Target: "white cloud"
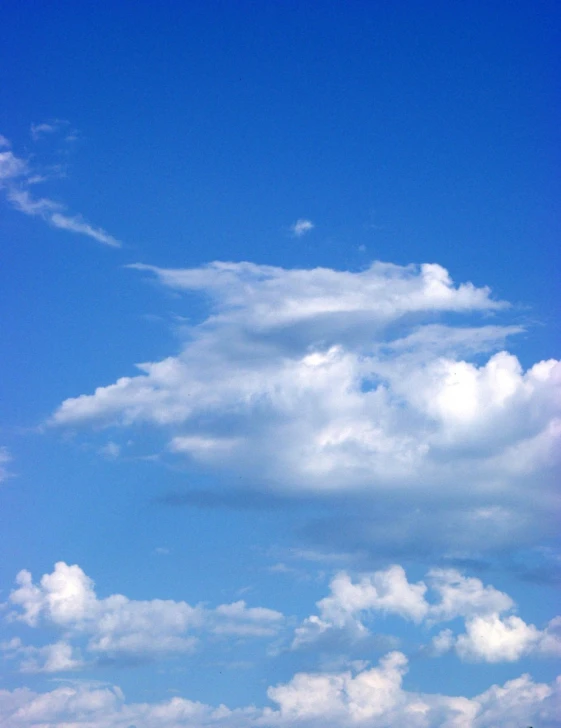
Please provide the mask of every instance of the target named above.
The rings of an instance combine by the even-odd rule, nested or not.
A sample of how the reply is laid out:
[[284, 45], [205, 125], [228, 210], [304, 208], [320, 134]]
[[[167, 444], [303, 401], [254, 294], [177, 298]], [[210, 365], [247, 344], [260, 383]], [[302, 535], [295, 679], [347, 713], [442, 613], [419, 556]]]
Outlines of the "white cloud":
[[496, 613], [483, 617], [474, 617], [466, 621], [466, 633], [458, 636], [455, 642], [455, 649], [460, 658], [468, 661], [503, 662], [514, 662], [527, 655], [561, 657], [561, 642], [560, 617], [553, 619], [544, 630], [537, 629], [534, 625], [526, 623], [516, 615], [501, 617]]
[[23, 673], [54, 673], [71, 671], [80, 669], [84, 664], [80, 658], [76, 656], [76, 651], [70, 644], [61, 641], [41, 648], [22, 648], [21, 652], [29, 657], [21, 661], [20, 670]]
[[0, 649], [7, 659], [23, 658], [20, 662], [20, 673], [52, 673], [75, 670], [85, 666], [78, 652], [69, 642], [61, 641], [41, 647], [24, 645], [18, 636], [0, 644]]
[[[545, 360], [524, 370], [516, 357], [503, 349], [507, 337], [521, 331], [520, 327], [476, 322], [473, 316], [506, 310], [506, 304], [494, 300], [489, 290], [467, 283], [455, 286], [446, 270], [436, 264], [404, 267], [376, 262], [363, 271], [291, 270], [248, 263], [214, 263], [200, 268], [171, 270], [138, 265], [132, 267], [152, 273], [168, 288], [206, 293], [213, 305], [207, 319], [191, 327], [180, 355], [138, 365], [139, 374], [64, 401], [52, 417], [52, 424], [70, 426], [92, 423], [125, 427], [147, 423], [170, 432], [168, 452], [180, 453], [208, 467], [237, 471], [267, 489], [325, 494], [344, 490], [377, 498], [377, 513], [392, 507], [397, 493], [406, 493], [409, 506], [373, 529], [383, 542], [395, 542], [399, 519], [414, 523], [400, 526], [401, 534], [412, 534], [433, 518], [423, 537], [427, 545], [440, 537], [448, 549], [499, 548], [535, 539], [536, 523], [553, 533], [556, 507], [554, 489], [561, 448], [561, 362]], [[415, 508], [424, 509], [425, 519], [413, 514]], [[458, 314], [469, 318], [462, 326]]]
[[313, 222], [307, 219], [300, 218], [290, 227], [292, 234], [296, 237], [301, 237], [312, 230], [315, 226]]
[[273, 636], [278, 633], [279, 627], [284, 616], [278, 611], [260, 607], [254, 608], [249, 608], [245, 601], [241, 600], [233, 603], [221, 605], [215, 609], [212, 617], [213, 625], [209, 628], [216, 634], [225, 634], [247, 636]]
[[23, 176], [26, 173], [27, 165], [25, 161], [17, 157], [10, 151], [0, 152], [0, 185], [3, 181]]
[[554, 618], [543, 631], [511, 614], [516, 604], [509, 596], [476, 578], [466, 577], [455, 570], [432, 569], [427, 576], [427, 582], [410, 583], [402, 567], [395, 565], [385, 570], [361, 575], [354, 582], [346, 572], [339, 573], [330, 583], [330, 595], [317, 602], [318, 615], [311, 615], [295, 630], [292, 650], [321, 641], [325, 645], [327, 636], [339, 631], [349, 643], [371, 637], [371, 631], [365, 622], [370, 621], [378, 614], [394, 614], [429, 627], [461, 617], [464, 621], [466, 632], [458, 636], [450, 629], [441, 630], [431, 641], [430, 653], [437, 656], [454, 649], [462, 661], [513, 662], [524, 656], [561, 656], [561, 617]]
[[[33, 628], [43, 624], [62, 630], [66, 640], [87, 636], [87, 651], [92, 655], [151, 657], [193, 651], [198, 641], [196, 635], [201, 632], [252, 637], [263, 637], [276, 635], [285, 622], [281, 612], [264, 608], [248, 607], [244, 601], [221, 605], [213, 609], [198, 605], [194, 607], [183, 601], [154, 599], [149, 601], [132, 600], [118, 593], [101, 600], [96, 595], [93, 582], [80, 567], [59, 562], [51, 574], [45, 574], [38, 584], [33, 583], [31, 574], [24, 570], [19, 573], [16, 580], [18, 587], [10, 594], [9, 603], [16, 608], [10, 615], [12, 622], [22, 622]], [[51, 665], [57, 664], [62, 670], [66, 658], [68, 669], [77, 665], [58, 642], [56, 654], [46, 656]]]
[[528, 625], [519, 617], [512, 615], [501, 619], [496, 613], [485, 617], [473, 617], [466, 622], [466, 634], [459, 636], [456, 641], [456, 650], [461, 658], [469, 660], [479, 660], [489, 662], [516, 661], [529, 652], [539, 639], [539, 631], [532, 625]]
[[472, 698], [410, 692], [403, 688], [403, 678], [407, 670], [407, 659], [397, 651], [385, 656], [376, 667], [352, 671], [324, 673], [298, 673], [287, 683], [268, 688], [268, 695], [275, 705], [271, 708], [248, 707], [231, 710], [224, 706], [214, 707], [180, 697], [157, 703], [127, 703], [119, 687], [82, 683], [63, 685], [49, 692], [36, 693], [28, 689], [0, 690], [0, 721], [12, 728], [31, 728], [38, 725], [67, 725], [75, 728], [200, 728], [211, 726], [217, 728], [326, 728], [346, 728], [351, 725], [373, 728], [494, 728], [516, 728], [532, 724], [550, 728], [560, 725], [558, 717], [561, 713], [561, 683], [536, 683], [527, 675], [493, 687]]
[[17, 189], [13, 188], [7, 191], [8, 200], [12, 203], [13, 207], [19, 211], [31, 216], [48, 216], [52, 211], [61, 209], [61, 205], [47, 198], [42, 198], [34, 199], [26, 189]]
[[315, 641], [328, 631], [334, 629], [344, 629], [351, 640], [364, 637], [370, 633], [363, 623], [363, 618], [374, 612], [391, 613], [419, 622], [426, 616], [428, 605], [424, 598], [426, 587], [424, 583], [410, 584], [402, 567], [395, 565], [384, 571], [379, 571], [361, 576], [357, 582], [353, 582], [347, 573], [341, 571], [330, 583], [330, 595], [316, 603], [320, 614], [309, 616], [297, 630], [291, 648], [296, 649], [308, 643]]
[[429, 608], [429, 621], [433, 623], [451, 620], [459, 616], [464, 618], [466, 632], [454, 638], [449, 630], [442, 631], [433, 641], [432, 645], [437, 654], [453, 648], [461, 659], [466, 661], [513, 662], [527, 655], [540, 656], [561, 656], [561, 642], [560, 617], [554, 618], [543, 631], [525, 622], [515, 614], [505, 614], [513, 611], [515, 604], [509, 596], [489, 585], [485, 586], [477, 579], [464, 577], [454, 570], [432, 570], [428, 576], [433, 590], [439, 595], [440, 601]]
[[448, 621], [460, 617], [469, 618], [475, 616], [480, 617], [511, 610], [514, 606], [514, 602], [508, 595], [495, 589], [492, 585], [484, 586], [480, 579], [464, 576], [455, 569], [433, 569], [427, 573], [431, 589], [438, 595], [439, 601], [431, 606], [428, 612], [429, 621], [436, 622]]
[[288, 684], [268, 689], [268, 696], [278, 704], [281, 718], [286, 722], [315, 719], [348, 720], [354, 724], [372, 720], [392, 710], [400, 697], [402, 677], [406, 670], [407, 660], [402, 653], [394, 652], [383, 658], [379, 667], [363, 671], [353, 677], [350, 672], [335, 674], [298, 674]]
[[[74, 233], [86, 236], [102, 244], [114, 247], [120, 247], [122, 243], [102, 229], [92, 226], [79, 215], [63, 215], [64, 205], [45, 197], [35, 198], [29, 191], [29, 186], [42, 182], [48, 181], [48, 176], [36, 173], [31, 169], [27, 161], [16, 156], [10, 151], [0, 152], [0, 189], [4, 189], [7, 199], [15, 209], [27, 215], [39, 217], [52, 226]], [[31, 130], [32, 135], [35, 140], [39, 139], [42, 135], [54, 132], [67, 123], [58, 121], [48, 124], [32, 125]], [[0, 137], [0, 147], [10, 144], [4, 137]]]
[[431, 641], [430, 650], [431, 654], [438, 657], [450, 651], [454, 646], [455, 642], [455, 638], [452, 630], [447, 628], [438, 633]]
[[[489, 288], [478, 288], [469, 283], [455, 287], [447, 271], [437, 264], [401, 266], [377, 261], [360, 272], [340, 271], [325, 268], [306, 269], [289, 269], [246, 262], [237, 263], [215, 262], [202, 267], [190, 269], [165, 269], [135, 263], [131, 268], [152, 273], [166, 286], [177, 290], [205, 292], [212, 297], [219, 323], [237, 323], [261, 332], [281, 326], [292, 327], [305, 320], [313, 324], [306, 332], [308, 339], [303, 344], [304, 351], [314, 340], [314, 336], [337, 340], [349, 328], [362, 324], [360, 334], [371, 333], [361, 344], [366, 347], [376, 342], [378, 332], [374, 324], [391, 322], [416, 312], [492, 310], [503, 309], [508, 305], [492, 299]], [[317, 326], [325, 316], [327, 325], [324, 332]]]
[[[274, 707], [229, 709], [224, 706], [214, 707], [178, 697], [159, 703], [127, 704], [120, 689], [77, 682], [40, 695], [27, 690], [0, 691], [0, 723], [22, 728], [40, 724], [96, 728], [201, 728], [206, 725], [227, 728], [324, 728], [342, 728], [350, 725], [391, 728], [405, 725], [420, 728], [508, 728], [531, 723], [553, 727], [561, 705], [561, 683], [549, 685], [534, 683], [527, 674], [472, 698], [408, 692], [403, 685], [409, 662], [404, 654], [393, 650], [372, 667], [363, 661], [347, 662], [349, 668], [297, 673], [286, 683], [269, 687], [267, 694]], [[20, 672], [53, 674], [82, 669], [96, 656], [159, 656], [193, 649], [195, 633], [240, 637], [266, 637], [276, 635], [285, 618], [275, 610], [248, 607], [244, 600], [211, 608], [167, 600], [135, 601], [118, 594], [99, 600], [92, 581], [80, 568], [59, 562], [52, 573], [44, 575], [37, 585], [26, 570], [18, 575], [18, 588], [10, 594], [11, 622], [61, 629], [64, 639], [42, 647], [26, 647], [17, 637], [0, 644], [0, 649], [10, 658], [20, 659]], [[491, 586], [452, 570], [430, 570], [425, 581], [411, 584], [401, 566], [392, 566], [385, 570], [364, 574], [354, 580], [342, 571], [332, 579], [329, 596], [318, 602], [319, 616], [311, 616], [296, 633], [313, 638], [314, 623], [320, 631], [345, 630], [347, 639], [363, 638], [370, 631], [363, 621], [373, 614], [395, 614], [425, 627], [462, 617], [467, 631], [457, 637], [452, 629], [444, 629], [433, 638], [431, 654], [438, 655], [454, 649], [462, 660], [513, 661], [527, 654], [561, 656], [561, 618], [554, 619], [543, 631], [508, 613], [515, 606], [511, 599]], [[72, 641], [86, 639], [86, 660]]]

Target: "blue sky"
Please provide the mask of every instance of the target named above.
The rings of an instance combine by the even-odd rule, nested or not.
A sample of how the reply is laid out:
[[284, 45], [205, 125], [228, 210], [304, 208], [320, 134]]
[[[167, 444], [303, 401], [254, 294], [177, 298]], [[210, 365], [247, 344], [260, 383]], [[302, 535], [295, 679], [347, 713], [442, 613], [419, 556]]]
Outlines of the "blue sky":
[[11, 727], [70, 725], [83, 728], [392, 726], [557, 726], [561, 699], [555, 680], [560, 652], [558, 498], [561, 381], [558, 311], [559, 233], [559, 9], [555, 3], [348, 3], [212, 2], [10, 4], [0, 15], [0, 207], [2, 322], [0, 457], [1, 721]]

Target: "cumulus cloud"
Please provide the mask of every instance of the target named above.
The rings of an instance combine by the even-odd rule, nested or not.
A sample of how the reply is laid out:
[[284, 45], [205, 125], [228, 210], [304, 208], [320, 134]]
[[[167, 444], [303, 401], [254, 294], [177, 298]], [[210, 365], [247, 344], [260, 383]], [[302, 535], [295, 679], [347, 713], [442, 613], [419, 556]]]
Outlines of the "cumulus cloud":
[[[489, 316], [505, 311], [508, 305], [493, 298], [489, 289], [468, 283], [455, 285], [447, 271], [437, 264], [402, 266], [376, 262], [358, 273], [328, 269], [292, 270], [249, 263], [214, 263], [193, 269], [164, 269], [136, 264], [133, 268], [150, 273], [169, 289], [204, 293], [212, 303], [207, 319], [191, 327], [178, 355], [138, 365], [139, 374], [64, 401], [50, 420], [55, 426], [75, 426], [92, 423], [125, 428], [147, 423], [170, 432], [167, 450], [209, 467], [242, 473], [269, 492], [331, 494], [345, 491], [376, 499], [378, 513], [391, 508], [397, 494], [407, 492], [407, 505], [381, 526], [388, 530], [399, 519], [413, 520], [413, 528], [403, 524], [402, 533], [417, 531], [425, 521], [417, 515], [422, 508], [429, 520], [437, 507], [442, 511], [428, 529], [427, 544], [446, 531], [447, 548], [499, 547], [531, 539], [536, 522], [553, 532], [555, 474], [561, 451], [561, 363], [555, 360], [540, 361], [524, 370], [517, 358], [504, 348], [506, 340], [522, 328], [488, 321]], [[384, 534], [383, 541], [392, 543], [392, 534]]]
[[253, 706], [231, 710], [223, 705], [215, 707], [180, 697], [157, 703], [128, 703], [119, 687], [79, 683], [63, 685], [49, 692], [39, 693], [26, 689], [0, 690], [0, 720], [14, 728], [30, 728], [37, 725], [69, 725], [86, 728], [189, 728], [212, 726], [218, 728], [275, 728], [325, 728], [346, 728], [351, 725], [373, 728], [395, 728], [402, 726], [417, 728], [511, 728], [534, 724], [547, 728], [558, 726], [561, 712], [561, 683], [536, 683], [526, 674], [501, 686], [496, 685], [472, 698], [410, 692], [403, 688], [403, 679], [408, 666], [406, 657], [400, 652], [386, 654], [377, 666], [360, 670], [328, 673], [298, 673], [287, 683], [270, 687], [267, 694], [275, 707], [257, 708]]
[[296, 237], [301, 237], [312, 230], [315, 226], [311, 220], [300, 218], [290, 227], [292, 234]]
[[[79, 215], [68, 215], [64, 213], [64, 205], [46, 197], [34, 197], [30, 192], [29, 187], [40, 182], [45, 182], [49, 178], [35, 172], [28, 161], [16, 156], [11, 150], [0, 152], [0, 190], [3, 190], [9, 203], [17, 210], [27, 215], [41, 218], [51, 226], [88, 237], [102, 244], [114, 247], [120, 247], [122, 243], [101, 228], [92, 226]], [[68, 122], [57, 122], [32, 125], [31, 130], [32, 137], [35, 141], [44, 135], [54, 133]], [[6, 137], [0, 137], [4, 144], [0, 143], [0, 147], [10, 145]]]
[[316, 643], [327, 644], [326, 636], [338, 632], [343, 633], [347, 642], [366, 639], [372, 634], [366, 622], [381, 614], [393, 614], [430, 628], [440, 623], [463, 618], [466, 632], [458, 635], [448, 628], [440, 631], [431, 641], [431, 651], [436, 657], [454, 649], [460, 658], [465, 661], [500, 662], [513, 662], [524, 656], [561, 656], [561, 617], [556, 617], [542, 631], [511, 613], [516, 606], [510, 596], [490, 585], [484, 585], [480, 579], [465, 576], [455, 570], [433, 569], [427, 575], [427, 582], [410, 583], [402, 566], [394, 565], [385, 570], [364, 574], [354, 580], [345, 572], [340, 573], [331, 581], [329, 596], [317, 602], [318, 614], [309, 617], [296, 629], [291, 647], [297, 649]]
[[424, 583], [410, 584], [402, 567], [395, 565], [386, 570], [363, 575], [355, 583], [346, 572], [341, 572], [330, 582], [330, 595], [316, 603], [320, 614], [309, 616], [297, 630], [291, 648], [296, 649], [324, 637], [326, 633], [335, 629], [344, 630], [351, 641], [365, 637], [370, 633], [363, 622], [363, 618], [374, 612], [391, 613], [419, 622], [425, 617], [428, 609], [424, 596], [427, 587]]
[[[192, 606], [183, 601], [154, 599], [147, 601], [132, 600], [119, 593], [100, 600], [96, 595], [93, 582], [79, 566], [58, 562], [51, 574], [45, 574], [38, 584], [34, 583], [31, 574], [23, 569], [16, 578], [17, 588], [10, 593], [9, 603], [13, 609], [9, 616], [12, 622], [20, 622], [32, 627], [43, 625], [58, 629], [65, 635], [65, 639], [86, 637], [89, 656], [134, 657], [150, 657], [189, 652], [196, 648], [198, 640], [197, 633], [204, 632], [219, 635], [236, 635], [246, 637], [270, 637], [276, 635], [285, 622], [281, 612], [260, 607], [248, 607], [244, 601], [221, 605], [213, 609], [200, 605]], [[70, 646], [60, 642], [32, 655], [33, 665], [37, 665], [37, 658], [43, 656], [50, 667], [48, 671], [77, 668], [77, 661], [73, 659]]]

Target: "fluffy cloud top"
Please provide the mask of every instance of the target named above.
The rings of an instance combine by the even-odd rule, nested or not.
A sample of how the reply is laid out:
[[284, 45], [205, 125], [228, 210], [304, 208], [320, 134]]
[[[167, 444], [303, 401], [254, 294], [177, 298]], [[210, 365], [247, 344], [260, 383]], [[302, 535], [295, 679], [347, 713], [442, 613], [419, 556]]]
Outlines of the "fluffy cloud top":
[[215, 263], [198, 268], [169, 270], [140, 265], [132, 266], [156, 276], [166, 288], [205, 293], [212, 305], [207, 319], [189, 329], [179, 355], [139, 365], [140, 374], [63, 402], [51, 419], [53, 425], [75, 426], [90, 423], [127, 427], [147, 422], [170, 433], [167, 450], [206, 465], [241, 472], [267, 489], [313, 493], [357, 492], [383, 499], [396, 491], [407, 489], [408, 501], [449, 507], [449, 517], [439, 517], [441, 524], [450, 522], [453, 502], [464, 501], [457, 515], [473, 524], [451, 529], [451, 536], [479, 531], [478, 523], [492, 536], [520, 541], [529, 536], [538, 517], [552, 529], [551, 514], [555, 512], [554, 473], [559, 464], [561, 429], [561, 364], [555, 360], [541, 361], [524, 370], [516, 357], [501, 347], [520, 327], [475, 322], [474, 315], [497, 313], [507, 305], [492, 298], [490, 290], [467, 283], [456, 285], [440, 265], [401, 266], [377, 262], [359, 273], [326, 269], [292, 270], [246, 263]]
[[[275, 635], [283, 624], [284, 618], [280, 612], [264, 608], [251, 608], [241, 601], [211, 609], [199, 605], [194, 607], [183, 601], [154, 599], [149, 601], [132, 600], [118, 593], [101, 600], [96, 595], [93, 582], [80, 567], [59, 562], [52, 573], [43, 575], [39, 584], [35, 584], [30, 573], [24, 570], [19, 573], [16, 579], [18, 586], [10, 595], [8, 602], [17, 609], [11, 613], [11, 619], [35, 627], [43, 623], [62, 631], [67, 639], [87, 637], [87, 652], [97, 655], [146, 657], [191, 651], [197, 644], [196, 634], [202, 631], [215, 634], [260, 637]], [[58, 669], [63, 669], [61, 659], [66, 654], [69, 669], [74, 669], [75, 665], [68, 647], [59, 644], [49, 646], [49, 651], [45, 652], [46, 664], [56, 656]], [[51, 671], [37, 663], [38, 654], [34, 654], [33, 659], [37, 669]]]
[[319, 614], [310, 616], [296, 629], [292, 647], [296, 649], [306, 644], [314, 642], [334, 629], [343, 629], [351, 640], [365, 637], [369, 632], [360, 618], [374, 612], [394, 613], [417, 622], [421, 621], [427, 613], [428, 606], [423, 597], [427, 587], [423, 584], [409, 584], [403, 567], [395, 565], [387, 569], [362, 576], [357, 582], [353, 582], [347, 573], [341, 572], [331, 581], [330, 588], [331, 594], [317, 603]]

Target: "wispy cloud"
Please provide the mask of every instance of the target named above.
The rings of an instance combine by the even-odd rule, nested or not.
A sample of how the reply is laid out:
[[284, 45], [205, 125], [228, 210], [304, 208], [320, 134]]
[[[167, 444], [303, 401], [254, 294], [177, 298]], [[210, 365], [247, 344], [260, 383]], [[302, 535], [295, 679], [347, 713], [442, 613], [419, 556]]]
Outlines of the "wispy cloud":
[[13, 459], [7, 447], [0, 447], [0, 483], [7, 479], [11, 475], [8, 468], [9, 464]]
[[296, 221], [291, 227], [290, 229], [292, 233], [295, 237], [300, 237], [311, 231], [315, 227], [314, 223], [310, 220], [301, 218]]
[[45, 136], [52, 135], [69, 126], [69, 122], [65, 120], [54, 119], [50, 121], [30, 125], [30, 134], [33, 141], [37, 141]]
[[55, 227], [72, 232], [85, 235], [103, 244], [115, 247], [120, 247], [121, 243], [116, 239], [101, 228], [95, 228], [85, 221], [79, 216], [74, 216], [70, 217], [59, 213], [55, 213], [50, 216], [50, 221]]
[[53, 211], [62, 209], [62, 205], [47, 198], [33, 198], [27, 190], [12, 188], [7, 191], [7, 197], [15, 209], [28, 215], [33, 216], [42, 216], [49, 220], [49, 216]]
[[[121, 247], [121, 242], [101, 228], [91, 225], [80, 215], [68, 215], [64, 213], [65, 205], [46, 197], [34, 197], [30, 192], [30, 186], [48, 181], [48, 176], [36, 173], [30, 166], [28, 161], [16, 156], [13, 152], [8, 150], [0, 153], [0, 190], [3, 190], [9, 203], [17, 210], [27, 215], [39, 217], [52, 226], [73, 233], [86, 236], [101, 244], [113, 247]], [[58, 130], [63, 121], [49, 124], [32, 125], [32, 135], [38, 139], [42, 134], [53, 133]], [[5, 146], [10, 143], [5, 138], [1, 137]]]
[[114, 460], [118, 458], [121, 452], [121, 446], [111, 441], [108, 442], [108, 443], [98, 449], [98, 453], [107, 459]]
[[10, 151], [3, 152], [0, 152], [0, 185], [8, 180], [12, 180], [16, 178], [24, 176], [27, 170], [27, 165], [25, 161], [17, 157]]

